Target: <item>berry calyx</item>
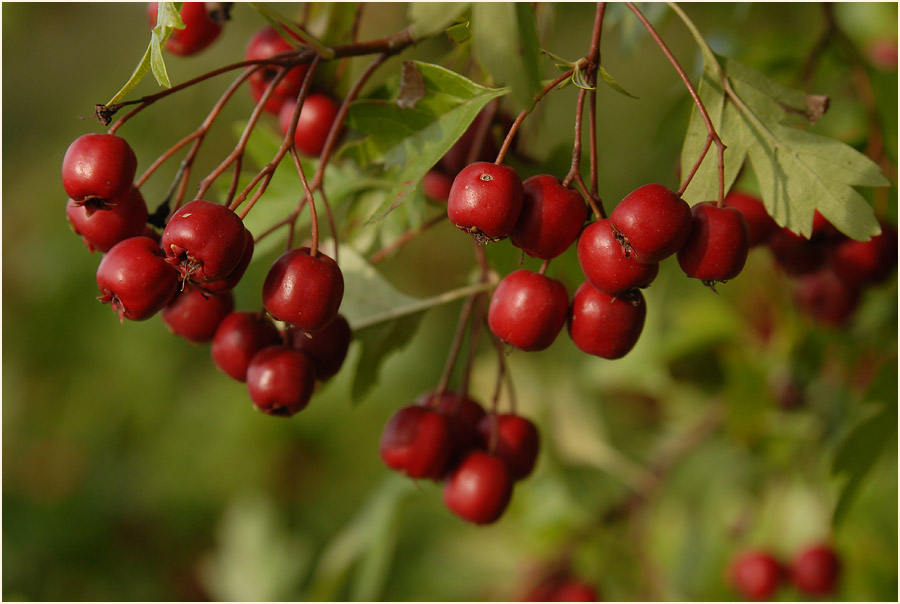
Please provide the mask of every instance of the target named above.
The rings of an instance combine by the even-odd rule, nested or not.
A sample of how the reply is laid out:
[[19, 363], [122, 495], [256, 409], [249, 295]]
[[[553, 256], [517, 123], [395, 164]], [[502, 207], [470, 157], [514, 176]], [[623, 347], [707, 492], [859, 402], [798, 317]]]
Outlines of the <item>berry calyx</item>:
[[632, 290], [618, 297], [614, 297], [599, 291], [586, 281], [578, 289], [573, 298], [568, 323], [568, 331], [572, 340], [583, 352], [606, 359], [617, 359], [628, 353], [635, 345], [642, 331], [646, 315], [646, 307], [643, 295], [639, 290]]
[[657, 184], [647, 184], [628, 194], [613, 210], [609, 216], [610, 222], [618, 233], [627, 252], [633, 253], [640, 262], [647, 263], [658, 262], [673, 254], [683, 245], [690, 233], [691, 225], [691, 210], [689, 205], [676, 193], [667, 187]]
[[234, 310], [234, 297], [230, 290], [217, 295], [211, 295], [191, 285], [186, 285], [182, 291], [176, 294], [172, 301], [162, 309], [161, 315], [164, 322], [171, 332], [193, 343], [202, 343], [212, 340], [221, 321]]
[[716, 282], [723, 282], [734, 278], [742, 271], [749, 251], [749, 228], [745, 219], [739, 210], [728, 206], [720, 207], [714, 202], [699, 202], [691, 208], [692, 219], [690, 236], [676, 253], [679, 265], [688, 277], [695, 278], [711, 285]]
[[246, 230], [240, 217], [227, 206], [199, 199], [186, 204], [173, 214], [162, 234], [161, 243], [169, 262], [178, 268], [184, 279], [200, 283], [216, 281], [228, 277], [242, 261], [247, 240]]
[[277, 319], [308, 332], [314, 332], [324, 327], [337, 316], [344, 290], [343, 276], [340, 269], [333, 259], [319, 251], [318, 256], [312, 256], [310, 248], [303, 247], [290, 250], [277, 259], [270, 269], [263, 285], [262, 299], [266, 310]]
[[453, 443], [450, 423], [446, 416], [433, 409], [419, 405], [410, 405], [400, 409], [393, 414], [383, 429], [379, 446], [379, 450], [382, 461], [391, 469], [402, 472], [412, 478], [428, 478], [439, 480], [444, 473], [453, 448]]
[[816, 596], [825, 596], [833, 593], [837, 587], [841, 568], [840, 560], [834, 549], [828, 545], [821, 544], [809, 547], [801, 551], [793, 560], [790, 566], [790, 579], [796, 588], [807, 595]]
[[117, 243], [128, 238], [143, 235], [149, 213], [143, 197], [137, 188], [133, 187], [127, 195], [110, 201], [104, 209], [96, 210], [87, 205], [79, 204], [70, 198], [66, 206], [66, 216], [74, 232], [81, 236], [86, 247], [92, 252], [96, 250], [106, 252]]
[[446, 478], [443, 491], [443, 501], [447, 508], [460, 517], [475, 524], [489, 524], [499, 519], [507, 507], [512, 495], [512, 481], [506, 464], [500, 457], [476, 449], [468, 452], [459, 464]]
[[565, 324], [568, 312], [569, 300], [565, 286], [559, 281], [525, 269], [520, 269], [506, 276], [498, 285], [492, 297], [488, 312], [488, 323], [492, 332], [505, 343], [525, 351], [537, 351], [545, 349], [551, 345]]
[[[302, 105], [294, 133], [294, 145], [300, 153], [309, 157], [318, 157], [325, 145], [327, 137], [337, 116], [339, 108], [336, 102], [328, 96], [320, 93], [311, 93], [306, 96]], [[279, 122], [282, 134], [286, 136], [296, 106], [295, 102], [285, 102], [281, 107], [279, 113]]]
[[[206, 2], [184, 2], [179, 14], [186, 28], [173, 30], [166, 42], [165, 47], [171, 53], [180, 56], [188, 56], [196, 54], [210, 46], [218, 37], [222, 30], [222, 26], [211, 18], [206, 9]], [[148, 7], [148, 18], [151, 29], [156, 26], [158, 18], [158, 2], [149, 2]]]
[[176, 293], [179, 282], [179, 274], [166, 260], [162, 251], [154, 240], [148, 237], [139, 236], [123, 240], [112, 247], [103, 257], [98, 267], [96, 275], [97, 284], [102, 294], [99, 298], [100, 302], [109, 303], [118, 314], [121, 322], [126, 318], [134, 321], [147, 320], [167, 305]]
[[641, 263], [633, 256], [628, 255], [618, 240], [608, 219], [600, 219], [586, 227], [579, 237], [577, 245], [577, 254], [580, 266], [586, 278], [595, 288], [612, 296], [619, 295], [633, 288], [643, 288], [651, 284], [658, 274], [659, 263]]
[[485, 243], [502, 239], [508, 236], [514, 227], [521, 211], [524, 193], [521, 180], [515, 170], [507, 165], [484, 162], [475, 162], [459, 172], [453, 182], [449, 195], [447, 209], [449, 219], [454, 226], [471, 234], [480, 242]]
[[760, 550], [751, 550], [742, 553], [732, 561], [729, 571], [729, 578], [732, 585], [748, 600], [756, 601], [769, 600], [775, 594], [782, 576], [783, 572], [780, 562], [770, 553]]
[[261, 350], [254, 355], [247, 368], [246, 381], [250, 398], [258, 410], [270, 415], [289, 417], [304, 409], [308, 404], [315, 386], [315, 376], [312, 363], [308, 357], [299, 351], [279, 345], [274, 345]]
[[84, 134], [69, 145], [62, 161], [62, 182], [67, 195], [78, 204], [85, 204], [94, 209], [105, 209], [110, 201], [128, 195], [132, 188], [137, 166], [137, 159], [129, 144], [123, 138], [109, 134]]
[[543, 259], [552, 259], [561, 254], [572, 245], [578, 237], [587, 218], [587, 207], [580, 193], [570, 187], [564, 187], [556, 177], [544, 174], [530, 177], [523, 182], [523, 205], [518, 219], [514, 228], [510, 234], [510, 241], [531, 256]]
[[338, 373], [346, 357], [352, 338], [352, 332], [349, 324], [343, 316], [339, 314], [321, 330], [309, 333], [297, 328], [289, 328], [287, 341], [288, 345], [306, 354], [313, 363], [317, 380], [325, 381]]
[[248, 367], [255, 354], [265, 348], [279, 344], [282, 339], [277, 327], [261, 312], [232, 312], [220, 322], [212, 339], [211, 356], [216, 365], [224, 372], [235, 380], [242, 382], [246, 381]]
[[536, 463], [540, 441], [539, 433], [535, 425], [528, 419], [515, 414], [507, 413], [486, 415], [478, 424], [478, 441], [480, 448], [496, 455], [505, 461], [510, 471], [510, 476], [513, 481], [519, 481], [530, 475]]

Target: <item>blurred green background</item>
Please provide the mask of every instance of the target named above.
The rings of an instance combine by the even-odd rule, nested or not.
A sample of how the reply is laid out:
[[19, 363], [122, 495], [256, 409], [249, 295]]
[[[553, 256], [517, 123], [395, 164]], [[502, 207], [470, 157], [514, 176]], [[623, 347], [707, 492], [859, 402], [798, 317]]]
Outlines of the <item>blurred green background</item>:
[[[391, 474], [378, 459], [379, 432], [391, 413], [438, 383], [460, 303], [431, 309], [410, 345], [386, 361], [379, 381], [360, 405], [351, 403], [352, 368], [322, 387], [306, 410], [288, 421], [255, 413], [244, 388], [215, 369], [206, 346], [193, 346], [168, 333], [160, 319], [120, 325], [109, 308], [98, 303], [94, 275], [100, 254], [91, 255], [67, 226], [59, 168], [66, 146], [82, 133], [103, 131], [90, 116], [94, 105], [110, 99], [137, 64], [149, 39], [145, 3], [3, 3], [3, 600], [505, 600], [518, 598], [542, 567], [562, 557], [607, 600], [735, 600], [723, 577], [730, 557], [748, 546], [766, 547], [787, 560], [805, 544], [833, 541], [846, 564], [837, 600], [897, 599], [897, 431], [848, 449], [848, 435], [883, 409], [896, 425], [897, 279], [867, 292], [853, 322], [843, 331], [819, 327], [793, 308], [789, 280], [776, 273], [767, 250], [753, 250], [743, 276], [714, 293], [682, 276], [673, 258], [663, 263], [660, 278], [647, 292], [648, 322], [635, 351], [617, 362], [585, 357], [563, 334], [547, 352], [508, 355], [521, 412], [539, 423], [544, 441], [536, 474], [517, 486], [510, 509], [493, 527], [470, 527], [442, 507], [439, 485], [411, 482]], [[691, 105], [665, 59], [619, 5], [609, 9], [602, 63], [638, 101], [603, 88], [599, 91], [601, 196], [614, 201], [646, 181], [677, 185], [675, 165]], [[791, 86], [824, 25], [818, 4], [741, 4], [685, 6], [715, 49]], [[443, 223], [378, 268], [401, 290], [417, 297], [464, 285], [474, 263], [468, 238]], [[160, 102], [121, 129], [139, 157], [139, 171], [201, 121], [225, 84], [217, 79]], [[522, 165], [523, 176], [538, 170], [567, 171], [575, 90], [553, 93], [525, 125], [520, 144], [537, 163]], [[815, 129], [862, 149], [867, 119], [841, 54], [827, 51], [813, 81], [816, 92], [832, 95], [831, 110]], [[248, 5], [238, 4], [221, 38], [202, 56], [166, 59], [173, 83], [241, 58], [247, 39], [264, 22]], [[585, 54], [594, 5], [560, 3], [538, 9], [549, 50], [568, 59]], [[896, 4], [839, 4], [839, 21], [861, 50], [882, 37], [897, 42]], [[890, 158], [896, 166], [897, 61], [891, 69], [869, 65]], [[233, 145], [232, 123], [245, 117], [253, 106], [245, 93], [225, 111], [194, 173], [206, 174]], [[683, 64], [696, 77], [700, 57], [682, 25], [660, 6], [646, 8]], [[406, 4], [376, 4], [364, 8], [361, 39], [390, 34], [406, 24]], [[861, 486], [837, 526], [831, 516], [848, 480], [831, 472], [835, 457], [842, 449], [854, 462]], [[488, 403], [497, 361], [486, 346], [476, 356], [471, 393]], [[632, 514], [610, 520], [604, 515], [657, 470], [663, 478]], [[236, 291], [238, 309], [256, 308], [267, 261], [263, 257]], [[573, 292], [581, 278], [572, 249], [550, 269]], [[500, 243], [488, 251], [501, 274], [517, 267], [518, 254]], [[438, 40], [403, 54], [437, 61], [448, 48]], [[166, 178], [152, 178], [143, 191], [148, 201], [162, 196]], [[791, 410], [778, 403], [786, 386], [800, 396]], [[896, 186], [883, 206], [896, 224]], [[379, 77], [396, 76], [399, 58], [391, 60]], [[157, 90], [149, 77], [134, 95]], [[786, 587], [778, 599], [803, 599]]]

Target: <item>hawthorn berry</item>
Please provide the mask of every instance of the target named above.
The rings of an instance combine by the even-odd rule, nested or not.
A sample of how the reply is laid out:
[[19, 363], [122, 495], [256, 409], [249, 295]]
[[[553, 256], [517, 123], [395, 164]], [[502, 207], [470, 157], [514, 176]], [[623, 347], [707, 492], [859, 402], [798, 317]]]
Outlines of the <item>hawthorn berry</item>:
[[336, 375], [340, 369], [346, 357], [352, 337], [352, 333], [349, 323], [342, 315], [338, 314], [335, 318], [320, 330], [310, 333], [297, 328], [288, 328], [288, 345], [306, 354], [313, 363], [317, 380], [324, 381]]
[[446, 204], [448, 199], [453, 180], [443, 172], [435, 169], [430, 169], [423, 178], [422, 185], [423, 194], [426, 198], [437, 203]]
[[246, 230], [240, 217], [225, 205], [198, 199], [185, 204], [172, 215], [162, 234], [161, 243], [169, 262], [177, 267], [184, 279], [199, 283], [218, 281], [229, 276], [242, 261], [247, 240]]
[[193, 343], [201, 343], [210, 341], [214, 336], [221, 321], [234, 310], [234, 298], [231, 291], [225, 291], [217, 295], [211, 295], [194, 286], [188, 284], [161, 310], [162, 319], [171, 332]]
[[777, 224], [767, 211], [761, 200], [757, 197], [748, 193], [736, 191], [731, 191], [725, 197], [724, 201], [725, 205], [737, 209], [744, 217], [747, 222], [749, 231], [749, 246], [753, 248], [765, 242], [771, 234], [779, 228]]
[[466, 167], [458, 173], [453, 182], [449, 195], [447, 209], [449, 219], [454, 226], [471, 234], [482, 242], [495, 241], [507, 237], [514, 228], [522, 208], [524, 191], [521, 180], [515, 170], [507, 165], [484, 162], [476, 162]]
[[509, 468], [510, 476], [513, 481], [518, 481], [523, 479], [531, 473], [536, 463], [540, 441], [539, 433], [535, 425], [528, 419], [512, 413], [485, 415], [478, 424], [478, 444], [482, 449], [494, 454], [504, 460]]
[[677, 259], [681, 268], [688, 277], [699, 279], [709, 284], [726, 281], [735, 278], [743, 269], [749, 250], [749, 228], [746, 220], [739, 210], [728, 206], [718, 207], [716, 202], [700, 202], [691, 207], [692, 223], [689, 237], [677, 252]]
[[897, 234], [895, 228], [882, 224], [882, 233], [866, 241], [859, 241], [848, 238], [837, 243], [827, 250], [826, 257], [828, 266], [845, 282], [859, 286], [874, 284], [884, 281], [896, 265], [897, 261]]
[[791, 582], [803, 593], [813, 596], [826, 596], [833, 593], [837, 587], [841, 568], [840, 560], [834, 549], [828, 545], [821, 544], [809, 547], [801, 551], [792, 561], [789, 569]]
[[[218, 37], [222, 30], [222, 26], [211, 18], [206, 9], [206, 2], [184, 2], [179, 14], [186, 28], [173, 30], [166, 42], [165, 47], [171, 53], [180, 56], [188, 56], [196, 54], [210, 46]], [[158, 19], [158, 2], [149, 2], [147, 8], [149, 21], [151, 29], [156, 26]]]
[[766, 242], [774, 257], [776, 263], [787, 275], [796, 276], [812, 272], [821, 267], [825, 260], [825, 248], [818, 242], [814, 242], [783, 227], [773, 232]]
[[248, 229], [245, 229], [244, 236], [244, 250], [241, 259], [235, 268], [225, 277], [218, 280], [196, 284], [208, 293], [218, 293], [230, 290], [237, 286], [246, 271], [252, 259], [255, 245], [252, 235]]
[[[312, 93], [307, 95], [302, 105], [294, 133], [294, 144], [298, 151], [309, 157], [317, 157], [323, 150], [329, 133], [336, 118], [339, 110], [337, 103], [325, 94]], [[286, 136], [296, 106], [295, 102], [284, 102], [279, 112], [279, 122], [282, 134]]]
[[314, 332], [324, 327], [337, 316], [343, 295], [344, 285], [342, 272], [333, 259], [321, 252], [312, 257], [310, 248], [303, 247], [287, 251], [278, 258], [268, 272], [263, 287], [262, 297], [265, 308], [273, 317], [308, 332]]
[[577, 254], [580, 266], [586, 278], [595, 288], [612, 296], [620, 295], [630, 289], [647, 287], [658, 275], [659, 263], [641, 263], [633, 256], [627, 255], [625, 250], [616, 237], [609, 219], [600, 219], [586, 227], [579, 237], [577, 245]]
[[748, 600], [759, 601], [771, 599], [777, 589], [783, 574], [783, 570], [779, 561], [771, 554], [762, 550], [748, 550], [737, 556], [732, 562], [729, 569], [729, 578], [732, 585]]
[[[272, 115], [278, 116], [281, 110], [284, 105], [293, 101], [292, 97], [287, 97], [275, 94], [273, 90], [263, 107], [263, 111]], [[268, 86], [265, 82], [251, 80], [249, 83], [249, 88], [254, 104], [259, 103], [263, 96]]]
[[114, 245], [101, 260], [96, 273], [96, 280], [101, 293], [99, 301], [109, 303], [118, 314], [121, 322], [126, 318], [134, 321], [147, 320], [164, 307], [175, 296], [179, 283], [179, 274], [166, 260], [164, 253], [153, 239], [142, 236], [127, 238]]
[[610, 214], [609, 219], [628, 253], [633, 253], [639, 262], [648, 263], [658, 262], [675, 253], [684, 243], [690, 234], [691, 226], [691, 208], [679, 195], [665, 186], [657, 184], [647, 184], [633, 191], [620, 201]]
[[629, 352], [635, 345], [642, 331], [646, 315], [646, 307], [643, 295], [639, 290], [632, 290], [618, 297], [614, 297], [599, 291], [586, 281], [578, 289], [574, 295], [568, 321], [568, 331], [571, 338], [578, 348], [589, 354], [608, 359], [620, 358]]
[[452, 448], [449, 463], [454, 464], [474, 444], [477, 434], [478, 424], [485, 415], [485, 410], [479, 403], [467, 395], [456, 392], [446, 391], [440, 394], [436, 392], [428, 393], [420, 397], [417, 401], [419, 405], [431, 408], [445, 416], [448, 420], [451, 432]]
[[511, 243], [531, 256], [543, 259], [551, 259], [560, 255], [573, 244], [578, 237], [587, 218], [587, 207], [580, 193], [571, 188], [565, 187], [555, 176], [543, 174], [530, 177], [523, 182], [523, 201], [522, 208], [515, 226], [509, 236]]
[[137, 166], [137, 159], [129, 144], [123, 138], [109, 134], [92, 134], [81, 135], [69, 145], [63, 159], [61, 171], [63, 186], [68, 196], [78, 204], [86, 204], [92, 209], [105, 209], [111, 201], [128, 195], [132, 188]]
[[450, 422], [446, 416], [434, 409], [418, 405], [410, 405], [400, 409], [393, 414], [383, 429], [379, 446], [380, 458], [389, 468], [402, 472], [412, 478], [428, 478], [439, 480], [443, 475], [453, 449], [453, 439]]
[[[303, 39], [284, 29], [285, 35], [295, 39], [297, 44], [293, 45], [286, 40], [277, 29], [271, 26], [265, 26], [259, 30], [250, 38], [245, 53], [244, 60], [253, 61], [271, 58], [275, 55], [289, 51], [304, 43]], [[308, 69], [308, 64], [299, 64], [289, 70], [276, 86], [273, 93], [283, 99], [295, 97], [300, 90], [305, 75]], [[254, 72], [249, 78], [252, 84], [265, 89], [281, 68], [278, 64], [271, 64]]]
[[96, 250], [106, 252], [118, 242], [131, 237], [143, 235], [148, 217], [148, 210], [143, 197], [137, 188], [133, 187], [127, 195], [110, 201], [104, 209], [96, 210], [87, 205], [80, 205], [70, 198], [67, 203], [66, 214], [72, 230], [81, 237], [86, 247], [92, 252]]
[[289, 417], [304, 409], [308, 404], [315, 386], [315, 375], [312, 362], [307, 356], [299, 351], [279, 345], [273, 345], [259, 351], [252, 358], [247, 368], [246, 381], [250, 398], [258, 410], [270, 415]]
[[490, 127], [483, 124], [489, 119], [489, 111], [481, 110], [466, 130], [440, 160], [440, 164], [447, 174], [454, 176], [460, 172], [470, 161], [481, 162], [491, 162], [497, 155], [499, 150], [495, 141], [488, 131], [474, 157], [469, 160], [479, 132], [484, 127]]
[[231, 312], [219, 324], [212, 339], [211, 356], [216, 365], [229, 376], [238, 381], [246, 382], [247, 369], [254, 355], [262, 349], [279, 344], [282, 338], [275, 325], [262, 312]]
[[551, 345], [565, 324], [568, 312], [569, 300], [565, 286], [559, 281], [526, 269], [520, 269], [508, 275], [499, 283], [492, 296], [488, 312], [488, 323], [492, 332], [505, 343], [525, 351], [537, 351], [545, 349]]
[[800, 309], [811, 316], [816, 322], [835, 327], [841, 327], [848, 322], [859, 303], [861, 295], [860, 287], [854, 283], [843, 279], [827, 266], [817, 271], [798, 276], [795, 281], [793, 293], [795, 302]]
[[550, 601], [561, 602], [594, 602], [599, 601], [599, 597], [595, 588], [581, 580], [573, 578], [568, 578], [555, 587]]
[[443, 493], [443, 501], [447, 508], [460, 517], [475, 524], [489, 524], [499, 519], [507, 507], [512, 495], [513, 482], [506, 464], [500, 457], [474, 448], [468, 452], [458, 465], [445, 479]]

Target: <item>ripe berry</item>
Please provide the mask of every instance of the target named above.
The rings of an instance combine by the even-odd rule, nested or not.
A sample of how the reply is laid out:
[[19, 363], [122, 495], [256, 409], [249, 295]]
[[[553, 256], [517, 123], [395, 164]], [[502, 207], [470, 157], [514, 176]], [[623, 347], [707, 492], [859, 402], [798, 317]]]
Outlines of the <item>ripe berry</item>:
[[411, 478], [431, 478], [437, 480], [442, 477], [453, 448], [453, 444], [450, 424], [447, 417], [433, 409], [418, 405], [411, 405], [402, 408], [393, 414], [382, 431], [379, 448], [381, 459], [390, 468], [404, 473]]
[[234, 379], [242, 382], [246, 381], [248, 367], [255, 354], [265, 348], [279, 344], [282, 338], [275, 326], [263, 313], [245, 312], [233, 312], [224, 318], [218, 326], [212, 340], [211, 353], [212, 359], [219, 368]]
[[500, 457], [473, 448], [446, 479], [443, 491], [443, 500], [448, 509], [467, 521], [477, 524], [487, 524], [497, 521], [505, 510], [511, 498], [513, 484], [505, 462]]
[[[328, 135], [338, 113], [339, 107], [329, 96], [317, 93], [311, 93], [305, 98], [294, 133], [294, 144], [298, 151], [309, 157], [316, 157], [322, 152]], [[286, 135], [296, 106], [295, 102], [287, 102], [282, 105], [279, 114], [279, 122], [282, 134]]]
[[673, 191], [662, 185], [650, 184], [641, 187], [627, 195], [614, 209], [609, 216], [610, 222], [622, 237], [623, 244], [629, 253], [633, 253], [640, 262], [649, 263], [658, 262], [673, 254], [683, 245], [690, 233], [691, 227], [691, 210], [689, 205]]
[[452, 185], [452, 179], [444, 173], [436, 169], [432, 169], [427, 172], [423, 178], [422, 185], [423, 193], [427, 199], [438, 203], [445, 204], [447, 203]]
[[[266, 26], [256, 32], [249, 41], [245, 53], [245, 61], [267, 59], [277, 54], [292, 50], [298, 46], [289, 44], [272, 26]], [[292, 68], [276, 86], [273, 93], [283, 98], [296, 97], [309, 65], [301, 64]], [[252, 84], [265, 88], [281, 69], [280, 65], [272, 64], [256, 71], [249, 78]], [[284, 30], [285, 34], [297, 40], [298, 44], [302, 44], [304, 40]]]
[[827, 263], [835, 273], [844, 281], [858, 286], [881, 283], [886, 278], [897, 264], [897, 232], [892, 226], [882, 225], [882, 234], [865, 241], [857, 241], [848, 238], [835, 244], [827, 253]]
[[767, 211], [763, 203], [756, 197], [747, 193], [736, 191], [731, 191], [726, 196], [724, 200], [725, 205], [735, 208], [743, 215], [747, 222], [749, 231], [749, 244], [751, 248], [764, 243], [772, 233], [779, 228], [777, 224]]
[[[204, 2], [184, 2], [179, 14], [185, 25], [184, 29], [173, 30], [165, 44], [166, 49], [173, 54], [180, 56], [189, 56], [200, 52], [212, 44], [221, 33], [222, 26], [210, 18]], [[148, 17], [151, 29], [156, 26], [158, 18], [158, 2], [149, 2], [148, 7]]]
[[448, 217], [455, 226], [471, 234], [483, 242], [498, 240], [507, 237], [514, 228], [522, 207], [524, 193], [522, 183], [514, 169], [506, 165], [501, 165], [485, 162], [478, 162], [469, 165], [460, 172], [453, 181], [448, 200]]
[[[279, 116], [282, 106], [287, 103], [291, 103], [294, 99], [291, 97], [282, 96], [274, 93], [274, 90], [263, 107], [263, 111], [272, 115]], [[267, 82], [256, 81], [250, 80], [249, 84], [249, 88], [254, 104], [259, 103], [268, 86]]]
[[568, 311], [569, 300], [565, 286], [559, 281], [525, 269], [520, 269], [506, 276], [499, 284], [493, 294], [488, 313], [488, 323], [492, 332], [503, 341], [517, 348], [527, 351], [537, 351], [545, 349], [551, 345], [565, 324]]
[[315, 377], [312, 363], [307, 356], [298, 351], [278, 345], [274, 345], [261, 350], [254, 355], [247, 369], [247, 385], [250, 398], [258, 410], [271, 415], [286, 417], [293, 415], [306, 407], [312, 395], [315, 384]]
[[560, 583], [553, 592], [550, 601], [561, 602], [593, 602], [600, 601], [596, 589], [592, 586], [578, 579], [570, 578]]
[[792, 583], [803, 593], [813, 596], [825, 596], [833, 593], [837, 585], [840, 573], [840, 561], [834, 549], [827, 545], [815, 545], [804, 550], [797, 555], [790, 566], [790, 575]]
[[313, 363], [317, 379], [323, 381], [333, 377], [340, 369], [346, 357], [352, 337], [352, 332], [349, 324], [343, 316], [339, 314], [322, 329], [309, 334], [297, 328], [288, 328], [288, 345], [306, 354]]
[[343, 295], [344, 287], [343, 277], [339, 267], [330, 257], [320, 252], [314, 257], [310, 255], [310, 248], [304, 247], [290, 250], [277, 259], [270, 269], [264, 282], [262, 296], [264, 306], [269, 313], [277, 319], [309, 332], [314, 332], [324, 327], [337, 315]]
[[532, 471], [536, 462], [539, 449], [540, 438], [536, 427], [529, 419], [513, 414], [493, 414], [484, 416], [478, 425], [478, 443], [481, 448], [496, 455], [505, 461], [509, 469], [511, 480], [516, 481], [521, 480], [529, 475]]
[[129, 144], [122, 138], [109, 134], [85, 134], [73, 141], [68, 148], [63, 159], [62, 168], [62, 182], [67, 195], [78, 204], [85, 204], [94, 209], [104, 209], [109, 201], [128, 195], [132, 188], [137, 166], [137, 159]]
[[782, 576], [782, 570], [781, 565], [775, 557], [764, 551], [753, 550], [744, 552], [734, 559], [730, 567], [730, 580], [732, 584], [746, 599], [755, 601], [768, 600], [775, 594]]
[[659, 263], [640, 263], [634, 256], [628, 256], [616, 236], [608, 219], [601, 219], [586, 227], [579, 238], [577, 245], [577, 254], [580, 265], [588, 281], [597, 289], [610, 295], [615, 296], [635, 287], [642, 288], [648, 286], [658, 275]]
[[[475, 118], [467, 129], [441, 159], [440, 164], [447, 174], [454, 176], [460, 172], [469, 162], [469, 157], [479, 132], [488, 118], [487, 110], [482, 110]], [[491, 162], [497, 155], [499, 150], [494, 139], [488, 131], [484, 137], [482, 144], [476, 155], [472, 160], [478, 162]]]
[[859, 303], [861, 291], [858, 286], [841, 278], [828, 268], [824, 268], [815, 272], [805, 274], [798, 277], [794, 285], [794, 299], [799, 308], [811, 316], [818, 322], [839, 328], [848, 322]]
[[587, 207], [581, 195], [574, 189], [562, 186], [561, 182], [553, 176], [544, 174], [530, 177], [523, 182], [523, 205], [518, 219], [510, 235], [510, 242], [535, 258], [550, 259], [560, 255], [576, 241], [587, 217]]
[[785, 227], [775, 231], [768, 239], [766, 243], [772, 252], [777, 265], [787, 274], [791, 276], [796, 276], [812, 272], [821, 267], [825, 259], [825, 248], [819, 244], [794, 233]]
[[585, 281], [577, 290], [573, 299], [568, 324], [568, 331], [572, 340], [583, 352], [608, 359], [617, 359], [628, 353], [635, 346], [643, 327], [646, 315], [646, 307], [643, 295], [639, 290], [633, 290], [618, 297], [613, 297], [599, 291]]
[[111, 305], [118, 314], [121, 322], [124, 318], [136, 321], [148, 319], [166, 305], [176, 293], [179, 282], [179, 273], [166, 262], [165, 256], [155, 241], [151, 238], [140, 236], [123, 240], [112, 247], [102, 259], [97, 269], [96, 280], [101, 293], [100, 301]]
[[245, 227], [244, 238], [244, 250], [241, 259], [236, 267], [225, 277], [219, 280], [196, 284], [208, 293], [218, 293], [234, 289], [240, 281], [249, 265], [252, 259], [254, 248], [254, 242], [252, 234]]
[[433, 392], [422, 396], [416, 401], [419, 405], [431, 408], [445, 416], [449, 423], [451, 433], [452, 449], [449, 464], [455, 465], [460, 457], [468, 451], [475, 442], [478, 424], [485, 415], [485, 411], [480, 404], [470, 397], [460, 393], [446, 391], [439, 395]]
[[210, 341], [216, 333], [217, 328], [223, 319], [233, 311], [234, 305], [234, 296], [229, 290], [217, 295], [210, 295], [191, 285], [186, 285], [162, 311], [161, 317], [171, 332], [191, 342], [200, 343]]
[[123, 197], [111, 200], [106, 209], [95, 210], [86, 205], [79, 205], [72, 199], [67, 200], [66, 215], [74, 232], [81, 236], [86, 247], [92, 252], [96, 250], [106, 252], [118, 242], [131, 237], [140, 236], [144, 233], [148, 216], [146, 204], [139, 190], [133, 186], [131, 191]]
[[677, 258], [680, 266], [687, 276], [701, 280], [707, 283], [721, 282], [733, 279], [742, 271], [749, 251], [749, 228], [742, 214], [737, 209], [730, 207], [718, 207], [715, 202], [700, 202], [691, 207], [692, 225], [689, 237], [677, 252]]
[[198, 199], [185, 204], [170, 218], [162, 235], [161, 243], [169, 262], [176, 266], [185, 279], [200, 283], [215, 281], [226, 278], [241, 262], [246, 244], [246, 230], [240, 217], [224, 205]]

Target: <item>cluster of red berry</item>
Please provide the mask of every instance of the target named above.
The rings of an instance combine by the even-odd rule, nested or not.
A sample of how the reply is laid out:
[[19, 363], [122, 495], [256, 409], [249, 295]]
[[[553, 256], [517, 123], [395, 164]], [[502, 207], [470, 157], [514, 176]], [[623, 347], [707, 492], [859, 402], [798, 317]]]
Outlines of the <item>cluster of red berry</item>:
[[837, 587], [841, 568], [839, 556], [831, 546], [824, 544], [817, 544], [801, 550], [788, 565], [782, 564], [776, 556], [765, 550], [749, 550], [742, 553], [733, 560], [729, 570], [729, 581], [747, 600], [760, 601], [771, 599], [784, 581], [790, 584], [803, 594], [815, 597], [821, 597], [833, 594]]

